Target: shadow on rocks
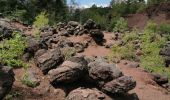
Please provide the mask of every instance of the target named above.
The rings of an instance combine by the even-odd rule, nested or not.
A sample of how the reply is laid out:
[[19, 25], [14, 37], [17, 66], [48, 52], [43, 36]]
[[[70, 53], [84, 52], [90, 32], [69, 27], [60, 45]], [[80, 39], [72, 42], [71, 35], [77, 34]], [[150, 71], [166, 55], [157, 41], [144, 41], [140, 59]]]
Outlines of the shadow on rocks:
[[106, 94], [108, 95], [112, 98], [114, 98], [114, 100], [140, 100], [137, 94], [135, 93], [131, 93], [133, 94], [126, 93], [128, 94], [113, 94], [115, 95], [111, 94]]

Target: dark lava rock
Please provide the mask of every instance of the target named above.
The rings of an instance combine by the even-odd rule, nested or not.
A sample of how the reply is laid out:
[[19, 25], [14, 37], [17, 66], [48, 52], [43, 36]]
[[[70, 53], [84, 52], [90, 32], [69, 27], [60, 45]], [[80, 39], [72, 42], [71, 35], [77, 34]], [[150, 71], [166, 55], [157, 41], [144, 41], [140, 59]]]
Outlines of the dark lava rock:
[[118, 78], [107, 83], [102, 87], [101, 87], [104, 92], [114, 94], [124, 94], [131, 90], [135, 88], [136, 84], [136, 81], [131, 77], [127, 76], [123, 76], [119, 78]]
[[12, 37], [12, 34], [14, 29], [11, 25], [9, 20], [2, 18], [0, 18], [0, 40], [7, 38], [8, 38], [8, 39]]
[[168, 83], [168, 77], [167, 76], [155, 73], [153, 75], [153, 79], [157, 84], [162, 85]]
[[162, 87], [166, 89], [170, 92], [170, 83], [165, 83], [167, 84], [163, 84]]
[[90, 34], [92, 38], [93, 38], [96, 43], [101, 45], [104, 41], [104, 36], [103, 32], [98, 29], [93, 29], [95, 30], [90, 30]]
[[90, 30], [91, 29], [95, 29], [95, 25], [96, 26], [94, 21], [92, 19], [88, 19], [90, 20], [87, 20], [83, 26], [85, 27], [83, 28]]
[[35, 58], [40, 56], [47, 52], [47, 50], [45, 49], [41, 49], [37, 51], [34, 56], [35, 56]]
[[65, 100], [115, 100], [113, 99], [108, 98], [106, 99], [107, 96], [103, 93], [100, 91], [96, 89], [87, 89], [89, 88], [85, 89], [80, 88], [76, 89], [70, 92], [68, 96], [67, 96]]
[[136, 68], [140, 67], [140, 64], [136, 62], [132, 62], [134, 63], [129, 63], [127, 66], [131, 68]]
[[57, 49], [51, 49], [47, 51], [47, 52], [42, 55], [35, 58], [35, 63], [36, 63], [39, 68], [40, 66], [40, 68], [43, 72], [45, 74], [50, 70], [55, 68], [61, 64], [63, 62], [64, 58], [64, 57], [59, 48], [55, 48]]
[[70, 21], [69, 20], [68, 25], [75, 27], [78, 27], [76, 26], [80, 25], [80, 23], [75, 21]]
[[79, 53], [83, 52], [85, 48], [83, 44], [81, 43], [76, 43], [75, 42], [74, 47], [77, 53]]
[[84, 76], [86, 73], [87, 61], [84, 61], [86, 60], [82, 57], [73, 57], [63, 63], [60, 67], [56, 68], [57, 69], [50, 70], [48, 74], [50, 79], [51, 83], [54, 85], [58, 83], [70, 83], [74, 82], [83, 77], [84, 77]]
[[98, 60], [94, 62], [89, 63], [88, 68], [89, 66], [89, 76], [94, 80], [96, 81], [94, 82], [104, 82], [104, 83], [120, 77], [123, 76], [123, 73], [117, 68], [116, 67], [114, 64], [110, 64], [106, 62], [102, 61], [102, 59]]
[[29, 55], [34, 56], [34, 53], [38, 50], [40, 49], [40, 45], [39, 41], [32, 37], [27, 37], [27, 49], [26, 47], [25, 52], [31, 54]]
[[12, 87], [13, 83], [15, 79], [14, 78], [14, 74], [11, 68], [10, 68], [6, 66], [1, 66], [0, 64], [0, 100], [2, 100], [6, 95], [7, 94], [9, 93]]

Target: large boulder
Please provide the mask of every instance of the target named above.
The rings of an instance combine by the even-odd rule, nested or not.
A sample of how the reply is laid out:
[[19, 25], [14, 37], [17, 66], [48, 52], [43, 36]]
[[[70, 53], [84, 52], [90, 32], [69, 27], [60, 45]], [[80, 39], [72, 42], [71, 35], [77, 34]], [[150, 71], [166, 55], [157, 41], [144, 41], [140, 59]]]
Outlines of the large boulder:
[[51, 44], [52, 42], [52, 48], [56, 48], [57, 47], [62, 48], [69, 47], [73, 47], [74, 46], [73, 42], [72, 42], [65, 37], [59, 36], [53, 36], [52, 39]]
[[61, 64], [63, 62], [64, 58], [64, 57], [59, 48], [55, 48], [57, 49], [51, 49], [49, 50], [45, 53], [40, 56], [36, 57], [35, 58], [35, 63], [36, 63], [39, 68], [40, 66], [40, 68], [43, 72], [45, 74], [50, 70], [55, 68]]
[[70, 21], [69, 20], [68, 25], [75, 27], [78, 27], [76, 26], [80, 25], [80, 23], [75, 21]]
[[80, 53], [84, 51], [85, 47], [86, 46], [82, 43], [74, 43], [74, 47], [77, 53]]
[[100, 83], [100, 85], [115, 79], [120, 77], [123, 76], [123, 73], [117, 68], [116, 67], [114, 64], [110, 64], [106, 62], [101, 59], [99, 59], [95, 61], [88, 64], [89, 70], [89, 76], [94, 80], [96, 81], [94, 82]]
[[1, 18], [0, 19], [0, 40], [4, 39], [5, 38], [11, 38], [12, 36], [13, 31], [11, 30], [13, 30], [12, 25], [11, 25], [9, 20]]
[[94, 30], [90, 30], [90, 34], [91, 36], [97, 44], [102, 44], [104, 41], [104, 35], [102, 31], [98, 29], [92, 29]]
[[0, 65], [0, 100], [2, 100], [6, 95], [7, 94], [9, 93], [12, 87], [13, 83], [15, 79], [14, 78], [14, 74], [11, 68], [8, 68], [10, 67]]
[[79, 24], [75, 29], [74, 31], [74, 35], [83, 35], [84, 34], [86, 30], [84, 29], [83, 25]]
[[40, 47], [43, 49], [46, 49], [51, 48], [51, 43], [53, 34], [52, 33], [48, 33], [46, 34], [41, 34], [39, 42], [40, 43]]
[[87, 61], [83, 58], [85, 57], [73, 57], [71, 58], [66, 61], [59, 67], [48, 72], [50, 73], [48, 73], [51, 83], [54, 85], [60, 83], [71, 83], [77, 81], [77, 80], [83, 78], [86, 73], [87, 65]]
[[127, 76], [123, 76], [119, 78], [118, 78], [107, 83], [102, 87], [101, 87], [104, 92], [114, 94], [124, 94], [131, 90], [135, 88], [136, 84], [136, 81], [131, 77]]
[[40, 31], [46, 34], [57, 34], [57, 32], [56, 28], [47, 26], [43, 26], [45, 27], [40, 28]]
[[94, 29], [96, 25], [94, 21], [91, 19], [90, 19], [86, 21], [83, 26], [85, 27], [83, 28], [90, 30], [90, 29]]
[[113, 100], [115, 99], [107, 98], [106, 99], [107, 96], [103, 93], [100, 91], [96, 89], [90, 89], [86, 88], [88, 89], [79, 88], [77, 89], [76, 89], [70, 92], [66, 98], [65, 100]]
[[153, 74], [151, 75], [153, 75], [153, 79], [157, 84], [162, 85], [168, 83], [168, 77], [165, 75], [163, 75], [155, 73]]
[[27, 37], [27, 48], [25, 50], [26, 53], [30, 53], [30, 55], [34, 56], [35, 52], [39, 50], [40, 49], [40, 45], [39, 41], [35, 38], [31, 37]]

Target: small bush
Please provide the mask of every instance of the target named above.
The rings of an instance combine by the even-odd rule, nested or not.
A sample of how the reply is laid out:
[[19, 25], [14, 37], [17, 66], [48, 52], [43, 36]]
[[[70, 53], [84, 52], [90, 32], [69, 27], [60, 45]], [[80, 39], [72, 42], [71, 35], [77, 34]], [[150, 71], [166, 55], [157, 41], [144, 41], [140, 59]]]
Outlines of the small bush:
[[128, 26], [127, 22], [124, 18], [120, 17], [122, 18], [118, 19], [113, 30], [114, 32], [119, 31], [123, 33], [124, 32], [128, 30]]
[[131, 41], [138, 40], [139, 38], [139, 34], [138, 36], [137, 31], [133, 30], [135, 31], [133, 31], [129, 33], [124, 34], [123, 38], [122, 39], [123, 42], [126, 43], [130, 42]]
[[21, 80], [22, 83], [28, 86], [33, 88], [37, 86], [37, 83], [30, 80], [29, 75], [26, 73]]
[[22, 93], [18, 91], [11, 91], [10, 93], [5, 96], [4, 100], [13, 100], [15, 98], [23, 96], [22, 95]]
[[114, 27], [115, 27], [116, 24], [118, 19], [120, 19], [120, 17], [116, 17], [112, 18], [110, 22], [109, 21], [106, 29], [110, 32], [112, 32]]
[[141, 47], [144, 54], [140, 58], [142, 68], [143, 67], [147, 70], [151, 72], [155, 72], [167, 75], [170, 79], [170, 70], [166, 68], [165, 69], [165, 65], [164, 58], [160, 55], [159, 54], [159, 53], [161, 49], [166, 42], [167, 39], [165, 37], [161, 37], [159, 33], [158, 32], [158, 28], [156, 24], [154, 23], [148, 23], [148, 24], [145, 29], [144, 32], [144, 33], [141, 37], [142, 41], [142, 45]]
[[158, 28], [157, 24], [152, 21], [149, 21], [146, 26], [144, 30], [145, 30], [145, 33], [147, 31], [151, 33], [157, 33], [158, 32]]
[[64, 55], [65, 60], [66, 60], [75, 55], [76, 51], [75, 48], [71, 47], [67, 47], [69, 48], [64, 48], [63, 47], [62, 52]]
[[8, 40], [3, 40], [0, 44], [0, 61], [5, 64], [12, 67], [22, 67], [22, 66], [26, 67], [26, 64], [19, 58], [22, 56], [27, 45], [26, 44], [25, 38], [22, 37], [18, 32], [14, 32], [13, 34], [13, 38], [12, 38]]
[[118, 61], [123, 59], [130, 60], [134, 60], [136, 57], [135, 53], [135, 49], [133, 45], [132, 44], [128, 44], [124, 46], [114, 45], [112, 48], [111, 53], [108, 57], [109, 61], [117, 62]]
[[40, 14], [36, 16], [34, 23], [33, 23], [36, 28], [39, 29], [44, 26], [48, 25], [49, 24], [49, 20], [46, 14], [44, 13], [46, 12], [41, 12]]
[[160, 68], [165, 66], [163, 57], [159, 55], [149, 55], [147, 56], [145, 55], [141, 57], [141, 66], [145, 68], [145, 69], [149, 69]]
[[170, 24], [165, 23], [161, 23], [159, 27], [159, 32], [163, 33], [167, 34], [165, 33], [170, 34]]
[[161, 23], [158, 30], [160, 34], [167, 38], [168, 42], [170, 39], [170, 24], [165, 23]]

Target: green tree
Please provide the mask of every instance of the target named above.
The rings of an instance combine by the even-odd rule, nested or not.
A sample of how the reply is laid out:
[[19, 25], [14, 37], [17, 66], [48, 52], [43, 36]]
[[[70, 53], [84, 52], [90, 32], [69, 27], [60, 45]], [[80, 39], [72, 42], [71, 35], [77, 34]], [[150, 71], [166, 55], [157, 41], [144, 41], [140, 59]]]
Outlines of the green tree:
[[151, 5], [153, 4], [157, 4], [165, 2], [168, 2], [170, 0], [147, 0], [147, 3]]

